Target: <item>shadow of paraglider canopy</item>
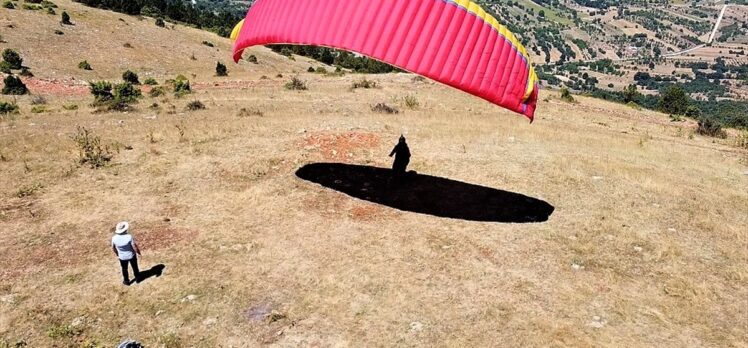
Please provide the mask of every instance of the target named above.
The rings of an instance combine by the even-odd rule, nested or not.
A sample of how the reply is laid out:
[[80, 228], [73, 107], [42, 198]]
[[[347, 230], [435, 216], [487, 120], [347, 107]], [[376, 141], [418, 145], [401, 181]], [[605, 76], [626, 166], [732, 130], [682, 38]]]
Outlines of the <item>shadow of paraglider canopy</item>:
[[512, 223], [535, 223], [547, 221], [555, 208], [545, 201], [519, 194], [453, 180], [411, 172], [403, 182], [395, 183], [391, 180], [392, 170], [383, 168], [337, 163], [315, 163], [306, 165], [296, 171], [296, 175], [300, 178], [346, 194], [353, 197], [401, 210], [441, 217], [473, 221]]

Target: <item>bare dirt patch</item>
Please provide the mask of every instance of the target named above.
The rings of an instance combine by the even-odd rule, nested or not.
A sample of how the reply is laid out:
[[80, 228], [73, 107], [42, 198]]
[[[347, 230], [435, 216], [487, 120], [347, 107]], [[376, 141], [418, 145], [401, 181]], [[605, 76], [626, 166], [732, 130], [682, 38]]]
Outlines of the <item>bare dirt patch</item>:
[[325, 160], [346, 162], [351, 160], [358, 151], [376, 148], [380, 145], [380, 136], [371, 133], [355, 132], [346, 132], [348, 133], [337, 134], [317, 133], [307, 135], [300, 145], [303, 149], [319, 153]]
[[83, 81], [75, 80], [74, 78], [66, 79], [51, 79], [27, 78], [23, 80], [23, 81], [32, 94], [54, 95], [63, 96], [86, 96], [89, 92], [88, 85]]
[[140, 247], [144, 249], [155, 250], [164, 249], [187, 243], [194, 240], [197, 237], [198, 231], [166, 225], [157, 225], [155, 226], [147, 226], [143, 227], [136, 233], [135, 237]]

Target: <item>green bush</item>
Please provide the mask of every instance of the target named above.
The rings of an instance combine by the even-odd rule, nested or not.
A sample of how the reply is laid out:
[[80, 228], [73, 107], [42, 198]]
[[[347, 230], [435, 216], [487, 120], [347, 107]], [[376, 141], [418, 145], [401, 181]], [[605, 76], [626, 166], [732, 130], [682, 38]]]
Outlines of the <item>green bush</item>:
[[122, 78], [124, 81], [134, 85], [139, 85], [140, 83], [138, 75], [134, 72], [128, 70], [123, 73]]
[[315, 72], [319, 74], [327, 74], [327, 72], [326, 68], [322, 67], [318, 67]]
[[47, 110], [46, 106], [42, 105], [38, 105], [31, 108], [31, 113], [33, 113], [35, 114], [47, 112]]
[[3, 7], [7, 9], [15, 9], [15, 5], [9, 0], [7, 0], [3, 2]]
[[10, 102], [6, 102], [2, 101], [4, 102], [0, 102], [0, 114], [8, 114], [17, 113], [19, 109], [17, 105], [17, 104]]
[[125, 83], [118, 84], [113, 87], [114, 95], [114, 99], [119, 102], [128, 104], [136, 102], [142, 95], [141, 91], [132, 84], [128, 82], [123, 82]]
[[216, 76], [226, 76], [228, 75], [228, 71], [226, 66], [220, 62], [217, 62], [216, 69]]
[[310, 66], [307, 70], [307, 72], [312, 73], [316, 72], [315, 71], [315, 68]]
[[79, 149], [79, 164], [88, 164], [93, 169], [105, 166], [113, 157], [108, 146], [102, 147], [100, 138], [92, 133], [87, 129], [83, 127], [77, 127], [77, 133], [71, 137]]
[[561, 97], [561, 100], [571, 103], [576, 101], [575, 100], [572, 95], [568, 88], [561, 88], [560, 92], [561, 94], [560, 99]]
[[22, 68], [23, 59], [21, 57], [16, 51], [8, 48], [3, 51], [2, 55], [3, 61], [7, 63], [8, 67], [11, 69], [17, 70]]
[[153, 78], [146, 78], [143, 83], [144, 85], [148, 85], [153, 86], [158, 85], [158, 82]]
[[95, 99], [95, 103], [101, 103], [106, 102], [111, 100], [115, 97], [112, 93], [112, 86], [111, 82], [105, 81], [99, 81], [95, 82], [89, 82], [89, 89], [91, 93]]
[[34, 77], [34, 74], [26, 67], [22, 67], [21, 71], [19, 73], [20, 76], [27, 77]]
[[70, 17], [68, 14], [68, 13], [63, 11], [61, 15], [61, 24], [68, 25], [72, 25], [72, 22], [70, 21]]
[[4, 86], [2, 90], [2, 94], [7, 95], [23, 95], [28, 93], [28, 89], [21, 79], [17, 77], [12, 75], [8, 75], [4, 80]]
[[85, 60], [83, 61], [82, 61], [78, 64], [78, 68], [84, 70], [93, 70], [90, 64]]
[[685, 115], [689, 105], [690, 105], [690, 98], [682, 87], [678, 86], [671, 86], [662, 91], [658, 104], [658, 109], [663, 112], [671, 114], [681, 115]]
[[155, 22], [155, 25], [159, 27], [165, 27], [165, 23], [163, 19], [159, 18], [157, 18]]
[[190, 82], [187, 80], [178, 79], [176, 80], [175, 80], [173, 89], [176, 97], [181, 97], [185, 95], [189, 94], [193, 91], [191, 89]]

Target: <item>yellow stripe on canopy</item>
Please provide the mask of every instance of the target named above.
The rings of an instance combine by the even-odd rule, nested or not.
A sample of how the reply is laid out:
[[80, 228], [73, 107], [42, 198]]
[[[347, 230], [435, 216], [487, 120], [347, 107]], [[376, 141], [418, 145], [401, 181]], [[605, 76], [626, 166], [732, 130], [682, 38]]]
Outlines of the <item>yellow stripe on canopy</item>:
[[243, 19], [238, 23], [236, 25], [231, 32], [230, 39], [234, 42], [237, 38], [242, 28], [244, 23], [244, 19]]

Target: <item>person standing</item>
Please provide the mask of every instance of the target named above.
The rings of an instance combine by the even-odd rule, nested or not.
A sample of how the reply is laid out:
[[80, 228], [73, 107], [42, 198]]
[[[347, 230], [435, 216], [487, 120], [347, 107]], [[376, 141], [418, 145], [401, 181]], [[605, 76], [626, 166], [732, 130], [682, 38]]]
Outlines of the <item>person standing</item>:
[[398, 180], [402, 179], [405, 175], [410, 159], [411, 155], [410, 150], [406, 142], [406, 138], [402, 135], [401, 135], [398, 143], [393, 149], [389, 156], [395, 156], [392, 169], [393, 169], [394, 178]]
[[139, 283], [140, 277], [140, 272], [138, 268], [137, 255], [141, 255], [140, 251], [133, 237], [129, 232], [129, 223], [124, 221], [117, 224], [115, 229], [115, 233], [112, 239], [112, 250], [119, 259], [123, 278], [123, 284], [128, 286], [133, 283], [129, 280], [128, 264], [132, 267], [135, 281]]

